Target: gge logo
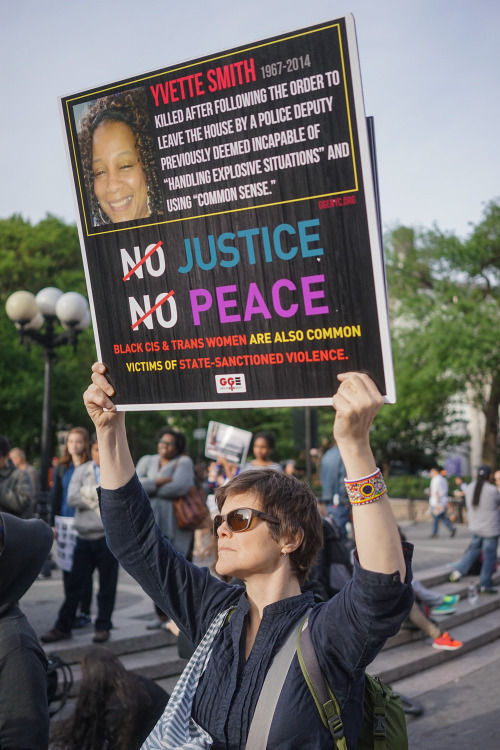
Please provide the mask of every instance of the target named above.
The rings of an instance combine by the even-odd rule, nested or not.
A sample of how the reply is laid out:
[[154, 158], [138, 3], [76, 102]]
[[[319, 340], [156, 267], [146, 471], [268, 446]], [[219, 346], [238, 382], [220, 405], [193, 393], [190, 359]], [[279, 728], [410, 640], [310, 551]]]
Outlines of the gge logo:
[[233, 393], [238, 392], [246, 392], [245, 376], [242, 374], [228, 374], [226, 375], [216, 375], [215, 378], [217, 393], [225, 393], [229, 392]]

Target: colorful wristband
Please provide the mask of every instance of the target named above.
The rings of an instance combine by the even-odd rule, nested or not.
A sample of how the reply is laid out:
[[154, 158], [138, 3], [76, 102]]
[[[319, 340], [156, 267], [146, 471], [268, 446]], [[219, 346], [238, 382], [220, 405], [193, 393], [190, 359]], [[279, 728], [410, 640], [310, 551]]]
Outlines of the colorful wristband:
[[356, 506], [371, 503], [376, 501], [386, 493], [386, 486], [381, 472], [377, 469], [373, 474], [363, 478], [355, 480], [349, 480], [345, 479], [346, 491], [351, 505]]

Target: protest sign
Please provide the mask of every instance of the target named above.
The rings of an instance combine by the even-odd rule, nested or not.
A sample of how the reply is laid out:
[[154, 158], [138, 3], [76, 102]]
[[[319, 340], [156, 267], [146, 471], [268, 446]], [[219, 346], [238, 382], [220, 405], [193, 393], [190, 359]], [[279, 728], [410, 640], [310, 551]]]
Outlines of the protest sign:
[[74, 551], [78, 535], [74, 528], [74, 517], [64, 517], [55, 515], [54, 519], [54, 523], [56, 531], [57, 545], [57, 564], [59, 568], [69, 573], [72, 568]]
[[99, 359], [107, 365], [119, 409], [199, 408], [329, 404], [338, 372], [357, 370], [369, 372], [388, 401], [395, 400], [383, 263], [370, 146], [363, 103], [353, 16], [346, 17], [68, 96], [61, 100], [78, 207], [81, 241]]
[[205, 446], [205, 455], [209, 458], [216, 460], [220, 457], [224, 458], [233, 463], [242, 466], [245, 464], [249, 448], [252, 438], [252, 432], [214, 421], [210, 421], [208, 427]]

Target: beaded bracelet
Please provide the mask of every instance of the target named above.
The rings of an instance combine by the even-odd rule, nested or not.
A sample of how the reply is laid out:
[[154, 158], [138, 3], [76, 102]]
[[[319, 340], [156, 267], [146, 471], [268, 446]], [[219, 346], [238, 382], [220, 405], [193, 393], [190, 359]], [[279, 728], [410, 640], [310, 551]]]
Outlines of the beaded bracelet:
[[346, 491], [351, 505], [356, 506], [371, 503], [376, 501], [386, 493], [386, 486], [382, 474], [378, 468], [374, 473], [363, 478], [354, 480], [349, 480], [345, 479]]

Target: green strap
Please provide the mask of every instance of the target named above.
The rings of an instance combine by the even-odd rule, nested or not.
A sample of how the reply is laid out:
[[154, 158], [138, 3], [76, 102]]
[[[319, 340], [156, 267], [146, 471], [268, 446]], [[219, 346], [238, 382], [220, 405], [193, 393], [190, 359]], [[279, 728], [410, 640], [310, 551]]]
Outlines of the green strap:
[[372, 687], [374, 693], [373, 706], [373, 746], [374, 750], [386, 750], [386, 720], [385, 693], [384, 689], [380, 682], [375, 678], [367, 677], [364, 679], [371, 679]]
[[223, 623], [222, 627], [224, 627], [228, 624], [234, 613], [236, 609], [236, 605], [228, 610], [226, 617]]
[[323, 724], [330, 733], [337, 750], [347, 750], [347, 746], [340, 714], [340, 708], [336, 699], [321, 671], [308, 629], [308, 614], [301, 624], [297, 637], [297, 653], [302, 672], [315, 703]]

